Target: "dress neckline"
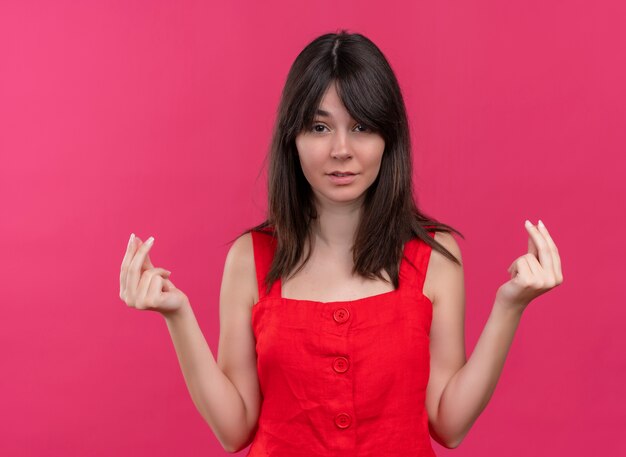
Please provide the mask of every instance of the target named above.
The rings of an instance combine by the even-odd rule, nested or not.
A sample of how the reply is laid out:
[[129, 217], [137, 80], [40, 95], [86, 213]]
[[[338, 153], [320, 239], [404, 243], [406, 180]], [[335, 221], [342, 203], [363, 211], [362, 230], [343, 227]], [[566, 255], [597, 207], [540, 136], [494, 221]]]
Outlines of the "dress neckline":
[[349, 300], [342, 300], [324, 301], [305, 299], [299, 299], [295, 298], [283, 297], [281, 288], [282, 282], [279, 278], [277, 281], [277, 287], [279, 291], [278, 298], [280, 300], [294, 302], [309, 303], [326, 305], [339, 304], [345, 304], [366, 301], [373, 299], [385, 298], [386, 296], [390, 296], [399, 292], [400, 286], [393, 290], [376, 294]]
[[398, 288], [393, 290], [376, 294], [349, 300], [342, 300], [324, 301], [284, 297], [282, 293], [282, 278], [278, 278], [275, 285], [277, 293], [277, 298], [280, 300], [293, 302], [319, 304], [324, 305], [342, 304], [355, 303], [384, 298], [398, 293], [402, 287], [402, 284], [400, 272], [402, 272], [405, 267], [407, 247], [410, 241], [404, 243], [402, 250], [402, 256], [399, 269]]

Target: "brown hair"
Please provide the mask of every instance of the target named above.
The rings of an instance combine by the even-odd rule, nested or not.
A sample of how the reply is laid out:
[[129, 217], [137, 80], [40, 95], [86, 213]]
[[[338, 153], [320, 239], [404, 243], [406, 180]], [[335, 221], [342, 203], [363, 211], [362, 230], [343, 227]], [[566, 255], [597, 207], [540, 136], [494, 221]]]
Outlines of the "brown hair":
[[[353, 272], [371, 279], [376, 277], [385, 280], [380, 270], [386, 270], [396, 289], [399, 285], [399, 269], [404, 243], [415, 237], [419, 238], [446, 257], [458, 264], [459, 260], [431, 236], [428, 231], [453, 231], [464, 238], [459, 231], [428, 216], [419, 210], [413, 196], [410, 134], [405, 107], [398, 82], [387, 60], [377, 46], [362, 34], [342, 32], [328, 33], [317, 38], [308, 44], [297, 57], [291, 67], [282, 93], [269, 152], [267, 220], [243, 232], [258, 231], [270, 231], [277, 240], [275, 256], [264, 283], [268, 291], [278, 278], [287, 277], [298, 264], [304, 252], [305, 243], [310, 243], [310, 221], [317, 217], [311, 188], [301, 169], [294, 138], [301, 130], [311, 127], [315, 111], [319, 106], [324, 93], [331, 83], [336, 83], [338, 94], [352, 118], [384, 136], [385, 146], [378, 176], [366, 192], [362, 213], [352, 250], [354, 263]], [[307, 256], [291, 275], [297, 274], [310, 257], [310, 248]]]

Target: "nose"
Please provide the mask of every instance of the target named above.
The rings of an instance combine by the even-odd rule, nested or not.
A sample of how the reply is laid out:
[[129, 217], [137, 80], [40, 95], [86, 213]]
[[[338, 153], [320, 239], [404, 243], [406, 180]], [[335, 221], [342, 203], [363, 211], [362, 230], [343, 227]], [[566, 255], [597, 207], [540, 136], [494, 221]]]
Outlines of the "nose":
[[344, 132], [338, 132], [335, 136], [332, 147], [331, 156], [333, 158], [343, 160], [352, 157], [352, 153], [351, 153], [347, 138], [347, 134]]

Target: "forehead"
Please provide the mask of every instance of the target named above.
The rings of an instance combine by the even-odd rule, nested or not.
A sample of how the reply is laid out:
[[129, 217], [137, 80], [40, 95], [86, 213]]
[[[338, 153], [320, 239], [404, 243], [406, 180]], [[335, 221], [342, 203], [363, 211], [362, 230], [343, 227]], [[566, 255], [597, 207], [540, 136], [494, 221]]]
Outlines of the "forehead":
[[315, 115], [321, 117], [351, 117], [340, 98], [336, 90], [335, 84], [331, 84], [324, 94], [320, 102], [319, 107], [315, 110]]

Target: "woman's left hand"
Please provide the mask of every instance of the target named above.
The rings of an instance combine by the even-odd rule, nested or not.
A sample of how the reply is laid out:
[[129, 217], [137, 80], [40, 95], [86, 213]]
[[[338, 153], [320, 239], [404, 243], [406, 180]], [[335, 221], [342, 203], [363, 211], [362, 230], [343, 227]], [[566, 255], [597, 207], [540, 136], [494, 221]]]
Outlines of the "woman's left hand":
[[529, 234], [528, 245], [528, 252], [514, 261], [508, 270], [512, 278], [499, 288], [496, 295], [496, 304], [510, 308], [514, 308], [522, 312], [533, 299], [542, 294], [561, 284], [563, 280], [560, 258], [557, 248], [548, 231], [540, 220], [538, 226], [534, 226], [527, 220], [525, 226]]

